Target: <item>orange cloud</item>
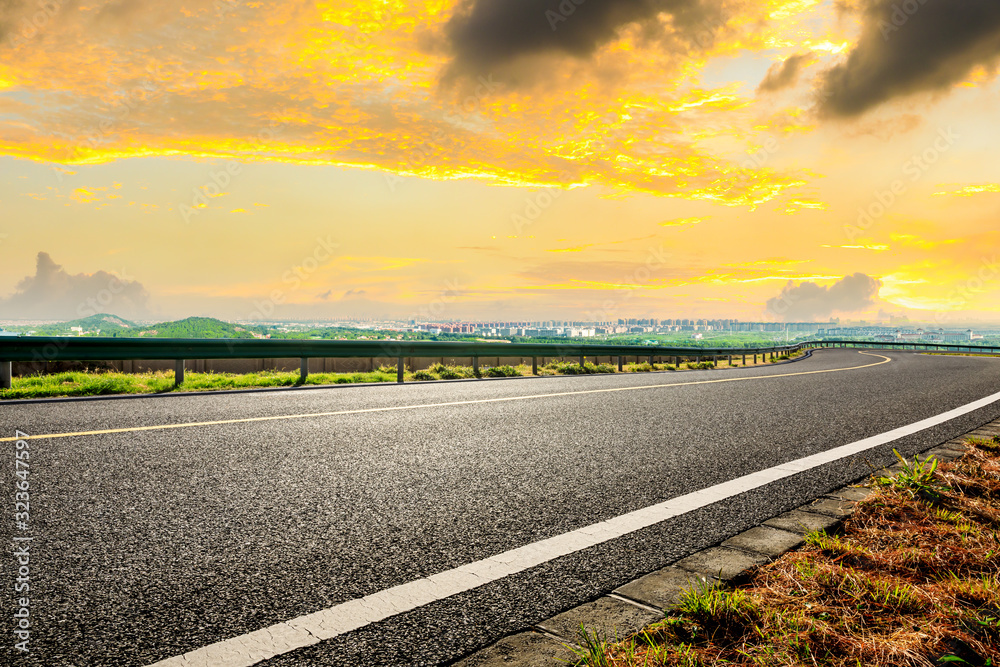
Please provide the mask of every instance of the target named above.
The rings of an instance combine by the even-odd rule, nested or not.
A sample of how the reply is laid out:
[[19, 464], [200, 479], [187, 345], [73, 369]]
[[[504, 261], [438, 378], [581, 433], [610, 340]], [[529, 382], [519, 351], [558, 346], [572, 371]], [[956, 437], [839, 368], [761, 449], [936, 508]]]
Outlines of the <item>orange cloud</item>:
[[[772, 128], [756, 123], [753, 97], [741, 95], [738, 85], [698, 86], [697, 73], [712, 55], [731, 53], [800, 22], [814, 7], [809, 2], [727, 6], [726, 23], [715, 27], [698, 52], [682, 56], [642, 44], [642, 34], [630, 28], [595, 54], [593, 64], [565, 62], [547, 71], [551, 78], [544, 88], [526, 89], [492, 75], [453, 89], [440, 83], [449, 55], [426, 45], [443, 42], [443, 28], [457, 0], [377, 5], [343, 1], [233, 4], [194, 0], [175, 13], [158, 6], [133, 6], [126, 17], [103, 2], [71, 9], [14, 49], [11, 61], [20, 65], [0, 69], [7, 90], [28, 91], [33, 99], [12, 122], [0, 124], [0, 154], [63, 164], [94, 164], [146, 156], [183, 156], [344, 166], [440, 180], [475, 179], [498, 185], [591, 185], [752, 208], [801, 187], [810, 177], [772, 167], [747, 169], [737, 156]], [[169, 54], [149, 45], [153, 38], [176, 34], [187, 36]], [[616, 95], [606, 95], [606, 72], [617, 72]]]
[[979, 194], [990, 193], [1000, 193], [1000, 184], [990, 183], [992, 184], [973, 185], [969, 185], [954, 191], [942, 191], [934, 193], [934, 196], [948, 196], [971, 197]]

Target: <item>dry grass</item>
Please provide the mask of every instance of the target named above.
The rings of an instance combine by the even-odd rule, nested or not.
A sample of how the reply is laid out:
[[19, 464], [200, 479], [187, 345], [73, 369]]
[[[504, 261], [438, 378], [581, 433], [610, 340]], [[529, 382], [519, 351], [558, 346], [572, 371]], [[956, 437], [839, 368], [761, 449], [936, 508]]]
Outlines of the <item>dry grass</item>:
[[806, 546], [759, 569], [749, 584], [739, 589], [690, 591], [678, 608], [667, 611], [665, 620], [623, 642], [612, 644], [588, 636], [578, 664], [610, 667], [732, 665], [864, 667], [955, 665], [1000, 665], [1000, 446], [996, 440], [972, 440], [965, 458], [937, 468], [930, 483], [937, 487], [935, 494], [912, 493], [901, 484], [879, 485], [845, 523], [843, 535], [811, 534]]

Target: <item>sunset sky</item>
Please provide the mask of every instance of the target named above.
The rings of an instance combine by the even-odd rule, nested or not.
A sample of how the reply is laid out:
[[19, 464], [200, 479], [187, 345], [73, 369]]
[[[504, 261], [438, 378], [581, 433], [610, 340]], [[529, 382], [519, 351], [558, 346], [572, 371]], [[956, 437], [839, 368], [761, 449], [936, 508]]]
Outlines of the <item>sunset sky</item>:
[[756, 0], [438, 0], [403, 2], [188, 0], [0, 0], [0, 318], [72, 318], [100, 310], [138, 319], [387, 316], [427, 319], [608, 319], [622, 317], [729, 317], [776, 320], [885, 318], [891, 313], [937, 322], [1000, 321], [1000, 82], [1000, 4], [995, 0]]

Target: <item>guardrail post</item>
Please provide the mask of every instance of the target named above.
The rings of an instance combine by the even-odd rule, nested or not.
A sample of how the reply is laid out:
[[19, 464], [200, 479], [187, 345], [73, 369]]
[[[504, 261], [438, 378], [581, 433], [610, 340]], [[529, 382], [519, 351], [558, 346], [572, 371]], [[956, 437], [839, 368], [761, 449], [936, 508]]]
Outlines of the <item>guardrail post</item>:
[[397, 383], [404, 383], [404, 372], [405, 368], [404, 363], [404, 357], [400, 356], [397, 360]]
[[624, 359], [622, 355], [618, 355], [617, 360], [617, 365], [618, 371], [619, 373], [623, 372], [623, 369]]
[[649, 355], [649, 357], [648, 362], [650, 366], [654, 366], [654, 355]]
[[581, 368], [585, 368], [585, 357], [582, 355], [580, 355], [579, 360], [579, 364]]
[[175, 362], [175, 386], [181, 385], [184, 381], [185, 364], [185, 360], [181, 359], [177, 359]]
[[12, 385], [12, 362], [6, 361], [2, 361], [0, 364], [0, 389], [10, 389]]
[[758, 362], [758, 354], [755, 352], [753, 356], [754, 357], [753, 360], [754, 365], [756, 365]]
[[473, 368], [474, 374], [477, 378], [479, 375], [479, 360], [478, 356], [474, 356], [473, 359]]
[[300, 360], [300, 382], [305, 383], [309, 372], [308, 365], [309, 359], [303, 356]]
[[747, 362], [747, 355], [744, 353], [742, 356], [742, 366], [746, 366]]
[[538, 376], [538, 361], [537, 357], [532, 357], [532, 375]]

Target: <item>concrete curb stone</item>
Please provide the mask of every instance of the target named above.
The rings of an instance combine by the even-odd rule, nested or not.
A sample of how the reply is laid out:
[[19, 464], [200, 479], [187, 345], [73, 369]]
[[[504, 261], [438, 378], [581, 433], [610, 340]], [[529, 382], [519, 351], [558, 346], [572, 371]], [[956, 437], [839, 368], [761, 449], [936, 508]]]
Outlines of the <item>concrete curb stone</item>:
[[714, 577], [696, 573], [673, 566], [669, 566], [640, 578], [618, 588], [614, 592], [620, 596], [627, 598], [648, 606], [661, 609], [673, 606], [679, 602], [684, 592], [700, 585], [708, 587], [719, 587], [722, 583]]
[[731, 582], [741, 578], [758, 566], [765, 564], [771, 560], [768, 556], [762, 553], [748, 551], [719, 546], [709, 548], [677, 561], [674, 566], [707, 576], [713, 576], [725, 582]]
[[660, 611], [615, 597], [605, 596], [559, 614], [538, 624], [538, 628], [555, 636], [564, 638], [571, 642], [576, 640], [581, 625], [601, 637], [622, 639], [661, 619], [664, 615]]
[[763, 525], [772, 527], [803, 535], [812, 532], [821, 530], [832, 531], [841, 523], [840, 519], [821, 514], [795, 509], [777, 516], [765, 521]]
[[721, 546], [761, 553], [771, 558], [775, 558], [802, 545], [805, 541], [801, 535], [768, 526], [757, 526], [724, 541]]

